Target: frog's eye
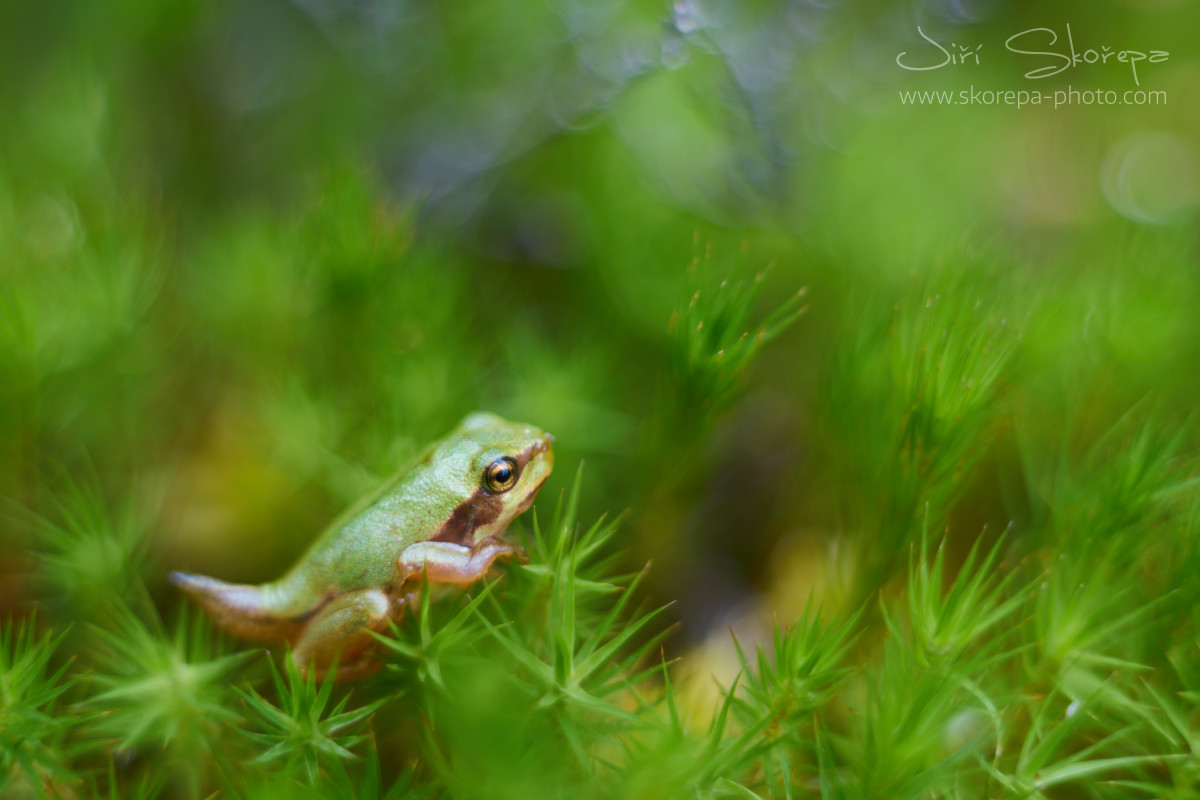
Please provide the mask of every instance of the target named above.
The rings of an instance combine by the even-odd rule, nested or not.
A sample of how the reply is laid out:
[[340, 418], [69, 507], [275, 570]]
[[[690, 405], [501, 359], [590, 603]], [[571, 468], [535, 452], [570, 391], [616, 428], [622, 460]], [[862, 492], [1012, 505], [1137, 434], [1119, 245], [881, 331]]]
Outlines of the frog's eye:
[[484, 471], [484, 483], [491, 492], [501, 493], [511, 489], [516, 482], [518, 475], [518, 467], [514, 459], [507, 456], [495, 459]]

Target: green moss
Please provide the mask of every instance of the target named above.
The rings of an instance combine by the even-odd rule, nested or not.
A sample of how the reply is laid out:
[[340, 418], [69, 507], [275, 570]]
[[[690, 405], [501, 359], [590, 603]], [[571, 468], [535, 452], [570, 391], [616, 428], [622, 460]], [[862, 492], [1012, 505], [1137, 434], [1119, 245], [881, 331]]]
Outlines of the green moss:
[[[221, 1], [167, 10], [153, 3], [0, 8], [0, 99], [0, 508], [0, 794], [5, 797], [930, 798], [1195, 798], [1200, 792], [1200, 469], [1194, 413], [1200, 402], [1200, 277], [1194, 244], [1196, 115], [1180, 99], [1196, 66], [1181, 37], [1200, 23], [1198, 8], [1107, 8], [1061, 0], [1049, 16], [1074, 22], [1078, 41], [1170, 48], [1172, 70], [1139, 69], [1144, 85], [1173, 92], [1167, 106], [1040, 109], [900, 106], [895, 82], [956, 79], [886, 72], [913, 34], [895, 21], [939, 13], [928, 4], [702, 4], [454, 3], [414, 10], [386, 5]], [[331, 518], [476, 408], [530, 421], [554, 433], [558, 472], [509, 534], [531, 556], [464, 590], [420, 586], [406, 616], [380, 639], [385, 669], [355, 686], [301, 679], [280, 646], [267, 651], [221, 637], [163, 579], [177, 567], [250, 582], [277, 577]], [[1029, 88], [999, 55], [1012, 31], [1053, 22], [997, 6], [992, 18], [952, 29], [989, 43], [971, 81]], [[1177, 171], [1129, 158], [1147, 140], [1181, 156]]]

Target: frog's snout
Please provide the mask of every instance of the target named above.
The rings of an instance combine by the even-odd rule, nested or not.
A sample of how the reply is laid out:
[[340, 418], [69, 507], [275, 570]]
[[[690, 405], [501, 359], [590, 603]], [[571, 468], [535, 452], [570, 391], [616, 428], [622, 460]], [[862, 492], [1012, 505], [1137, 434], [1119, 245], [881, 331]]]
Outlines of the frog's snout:
[[556, 438], [551, 434], [547, 432], [543, 434], [543, 438], [546, 444], [549, 445], [553, 444]]

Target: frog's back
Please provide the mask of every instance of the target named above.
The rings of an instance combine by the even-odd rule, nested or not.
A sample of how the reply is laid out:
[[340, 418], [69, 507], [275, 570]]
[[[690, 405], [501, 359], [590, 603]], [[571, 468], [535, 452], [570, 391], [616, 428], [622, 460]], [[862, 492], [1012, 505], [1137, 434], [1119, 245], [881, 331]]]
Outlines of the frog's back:
[[409, 545], [432, 537], [445, 519], [439, 509], [450, 500], [439, 486], [433, 469], [418, 467], [396, 476], [336, 520], [321, 535], [282, 583], [293, 585], [302, 584], [306, 593], [322, 595], [330, 591], [339, 592], [388, 587], [396, 580], [398, 555]]

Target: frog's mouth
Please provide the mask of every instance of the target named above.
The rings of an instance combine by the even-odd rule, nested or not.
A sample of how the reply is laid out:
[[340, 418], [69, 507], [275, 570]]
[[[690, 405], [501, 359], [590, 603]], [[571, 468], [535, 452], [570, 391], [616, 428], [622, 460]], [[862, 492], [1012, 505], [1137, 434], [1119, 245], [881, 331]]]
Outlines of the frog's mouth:
[[528, 493], [526, 497], [520, 504], [512, 515], [514, 518], [528, 510], [532, 505], [539, 491], [549, 477], [549, 472], [546, 472]]
[[527, 490], [527, 495], [518, 507], [517, 513], [521, 513], [529, 508], [537, 494], [552, 472], [554, 463], [554, 453], [552, 445], [555, 439], [550, 433], [545, 433], [542, 438], [526, 449], [518, 458], [518, 462], [523, 472], [532, 463], [541, 474], [531, 488]]

